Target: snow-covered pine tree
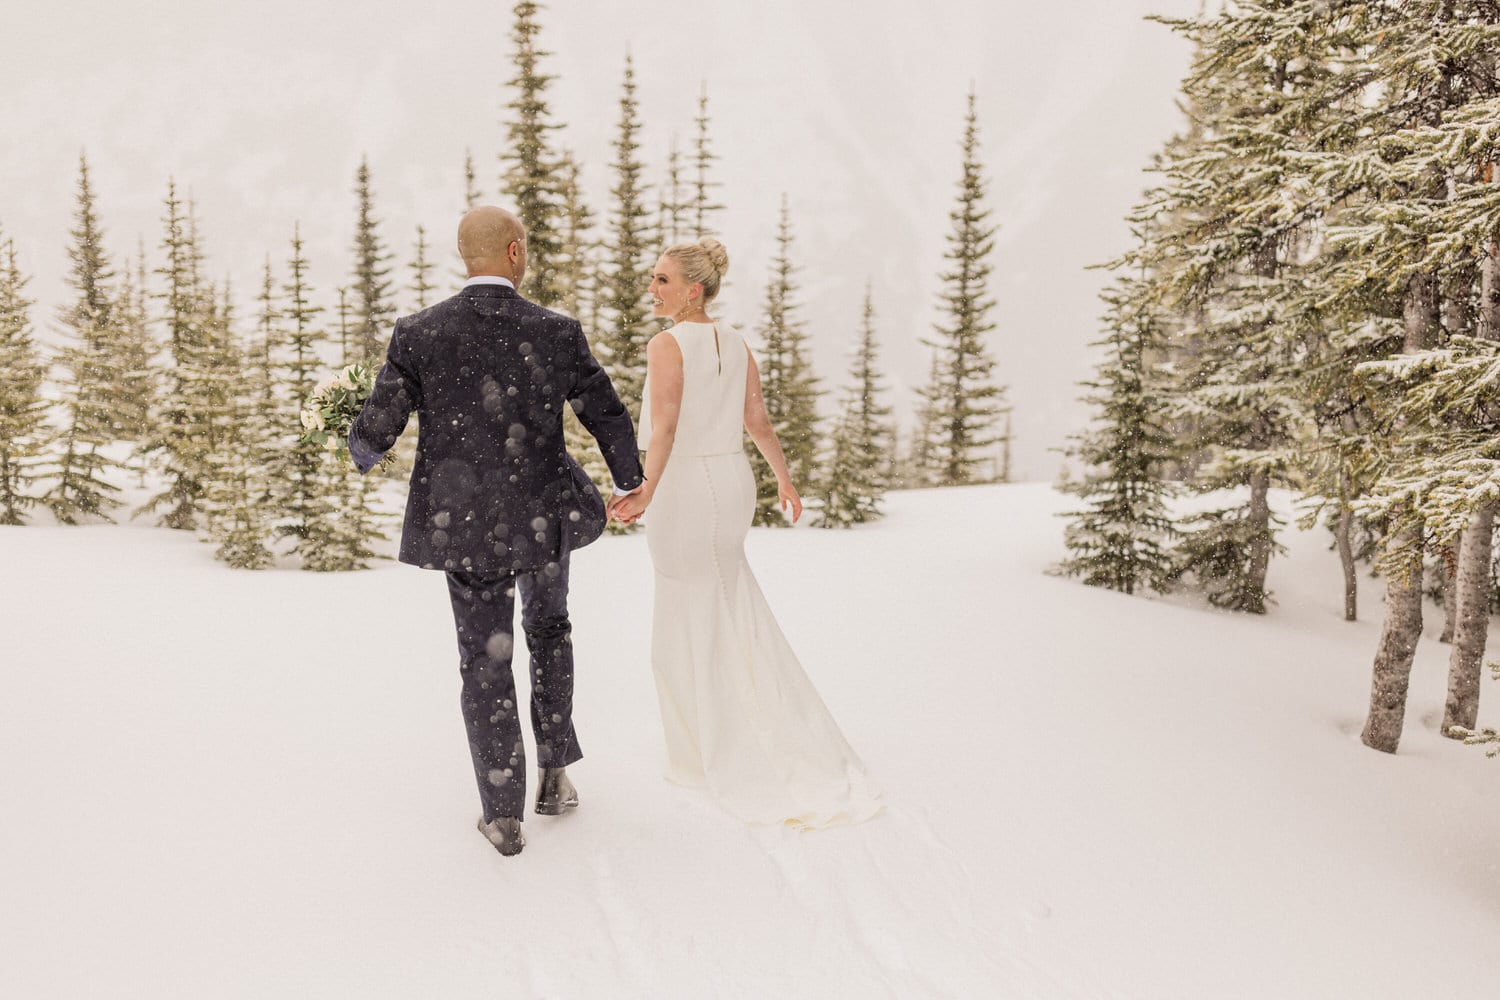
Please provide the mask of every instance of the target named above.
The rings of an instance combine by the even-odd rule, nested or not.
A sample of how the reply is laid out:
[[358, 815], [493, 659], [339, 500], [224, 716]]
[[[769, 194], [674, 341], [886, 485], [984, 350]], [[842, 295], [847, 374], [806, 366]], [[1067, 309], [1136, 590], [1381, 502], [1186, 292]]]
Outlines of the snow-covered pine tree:
[[121, 438], [141, 444], [148, 437], [158, 389], [159, 374], [156, 364], [157, 346], [151, 334], [147, 299], [145, 254], [142, 246], [135, 261], [134, 275], [128, 263], [121, 276], [121, 284], [113, 309], [120, 383], [118, 405]]
[[694, 176], [692, 208], [695, 239], [718, 235], [712, 224], [712, 217], [725, 207], [714, 201], [714, 189], [720, 186], [720, 182], [711, 180], [711, 172], [714, 162], [720, 158], [712, 152], [709, 131], [710, 120], [708, 112], [709, 97], [705, 80], [701, 88], [697, 114], [695, 121], [696, 129], [693, 160]]
[[113, 277], [104, 248], [86, 158], [80, 155], [78, 188], [75, 200], [75, 224], [70, 233], [68, 285], [77, 297], [60, 312], [59, 321], [70, 342], [55, 359], [63, 374], [62, 393], [66, 423], [57, 439], [53, 482], [43, 501], [62, 524], [77, 524], [83, 517], [100, 517], [112, 521], [107, 512], [122, 505], [115, 496], [120, 487], [108, 481], [108, 473], [124, 466], [103, 451], [124, 432], [118, 392], [123, 378], [116, 350], [112, 294], [108, 284]]
[[421, 311], [430, 304], [435, 287], [431, 282], [432, 265], [428, 255], [428, 247], [425, 235], [425, 228], [419, 224], [416, 228], [416, 238], [412, 260], [409, 266], [412, 275], [409, 289], [412, 295], [415, 311]]
[[[596, 347], [599, 335], [585, 315], [596, 312], [590, 304], [597, 292], [593, 287], [596, 244], [592, 236], [593, 214], [585, 201], [580, 180], [580, 168], [571, 151], [564, 150], [562, 240], [558, 271], [565, 297], [554, 307], [566, 314], [580, 319], [591, 347]], [[569, 408], [563, 413], [566, 450], [578, 460], [595, 484], [607, 496], [612, 488], [610, 474], [596, 443]]]
[[[782, 195], [777, 233], [777, 248], [766, 293], [763, 318], [756, 329], [761, 345], [759, 362], [762, 390], [768, 413], [785, 455], [789, 473], [799, 490], [816, 491], [819, 484], [817, 399], [821, 392], [809, 356], [808, 339], [798, 314], [796, 270], [792, 260], [792, 234], [787, 196]], [[783, 526], [791, 524], [781, 512], [775, 475], [754, 445], [746, 446], [757, 480], [757, 507], [753, 524]]]
[[162, 408], [142, 449], [154, 459], [166, 488], [139, 510], [137, 514], [168, 508], [159, 522], [166, 527], [182, 530], [198, 528], [205, 492], [214, 475], [209, 455], [213, 444], [210, 417], [212, 409], [212, 344], [199, 276], [200, 252], [195, 242], [194, 226], [177, 194], [174, 182], [169, 179], [162, 246], [167, 258], [157, 272], [166, 286], [161, 294], [171, 362]]
[[819, 495], [821, 501], [817, 523], [820, 527], [849, 527], [881, 518], [881, 507], [888, 484], [888, 456], [893, 447], [888, 420], [892, 409], [883, 403], [883, 378], [878, 367], [878, 347], [875, 333], [872, 291], [867, 283], [862, 320], [843, 406], [834, 433], [829, 462]]
[[466, 150], [464, 167], [465, 185], [465, 194], [464, 198], [466, 211], [477, 207], [482, 197], [477, 185], [477, 180], [471, 151]]
[[292, 552], [300, 557], [304, 569], [321, 570], [341, 568], [336, 543], [338, 513], [347, 499], [347, 479], [318, 445], [300, 441], [300, 427], [291, 423], [325, 374], [319, 347], [326, 337], [315, 321], [323, 308], [315, 304], [307, 279], [308, 263], [303, 253], [303, 243], [298, 226], [294, 231], [286, 281], [282, 284], [283, 302], [279, 312], [277, 363], [275, 372], [278, 394], [290, 404], [286, 428], [280, 435], [281, 444], [270, 470], [272, 494], [281, 519], [276, 529], [277, 534], [292, 541]]
[[944, 256], [952, 266], [940, 276], [945, 286], [942, 297], [945, 320], [935, 326], [936, 339], [922, 341], [939, 353], [937, 379], [921, 390], [938, 428], [931, 457], [937, 485], [958, 485], [975, 481], [986, 452], [1001, 440], [992, 429], [1005, 408], [1005, 389], [993, 380], [994, 361], [986, 345], [986, 336], [996, 328], [989, 318], [995, 304], [989, 293], [990, 257], [997, 227], [989, 223], [990, 210], [984, 206], [986, 184], [979, 155], [979, 135], [975, 93], [971, 89], [962, 142], [962, 167], [956, 208], [949, 214], [953, 225]]
[[[938, 457], [939, 453], [938, 441], [941, 431], [939, 410], [928, 398], [923, 388], [917, 388], [914, 412], [914, 424], [907, 449], [903, 455], [900, 481], [903, 488], [920, 488], [936, 485], [939, 477]], [[929, 358], [929, 369], [924, 387], [939, 385], [942, 373], [941, 353], [933, 348]]]
[[215, 556], [235, 569], [263, 569], [273, 560], [267, 544], [271, 529], [265, 497], [267, 480], [264, 414], [266, 387], [254, 348], [245, 351], [235, 340], [231, 290], [226, 282], [221, 303], [211, 312], [210, 332], [213, 345], [215, 392], [220, 401], [212, 422], [215, 430], [211, 463], [216, 474], [206, 489], [204, 508], [208, 515], [206, 533], [217, 545]]
[[353, 246], [354, 262], [350, 294], [352, 349], [356, 354], [343, 358], [344, 363], [378, 361], [383, 358], [390, 335], [390, 326], [397, 310], [392, 294], [391, 263], [393, 256], [387, 249], [378, 231], [379, 222], [374, 213], [370, 171], [367, 159], [362, 157], [356, 176], [357, 217]]
[[687, 214], [693, 207], [686, 202], [682, 176], [681, 156], [674, 135], [669, 147], [665, 180], [661, 186], [658, 201], [659, 207], [657, 229], [660, 241], [665, 248], [682, 242], [687, 227]]
[[615, 150], [614, 177], [598, 297], [605, 325], [599, 336], [598, 353], [627, 408], [634, 410], [642, 403], [645, 374], [645, 346], [658, 329], [647, 304], [651, 270], [656, 260], [651, 253], [652, 235], [647, 205], [648, 189], [644, 182], [637, 135], [641, 127], [632, 58], [627, 54], [616, 138], [612, 144]]
[[[1375, 405], [1396, 413], [1380, 442], [1385, 468], [1366, 506], [1386, 524], [1383, 566], [1388, 574], [1386, 615], [1373, 672], [1370, 710], [1362, 738], [1371, 748], [1394, 753], [1403, 727], [1411, 663], [1422, 626], [1422, 550], [1464, 538], [1459, 554], [1459, 589], [1445, 726], [1471, 724], [1488, 621], [1489, 544], [1494, 504], [1500, 496], [1499, 455], [1488, 446], [1496, 431], [1488, 382], [1493, 372], [1493, 342], [1458, 336], [1445, 349], [1445, 319], [1477, 306], [1480, 333], [1493, 337], [1483, 276], [1496, 226], [1497, 190], [1490, 165], [1499, 153], [1493, 123], [1500, 107], [1493, 55], [1500, 40], [1494, 7], [1452, 1], [1405, 4], [1396, 16], [1363, 22], [1380, 71], [1372, 91], [1369, 136], [1329, 173], [1334, 182], [1353, 176], [1368, 183], [1372, 195], [1355, 205], [1332, 236], [1349, 260], [1343, 275], [1350, 284], [1369, 282], [1400, 292], [1407, 358], [1362, 368], [1406, 373], [1371, 390]], [[1470, 299], [1475, 266], [1481, 271], [1477, 301], [1445, 306], [1444, 294]]]
[[1151, 358], [1161, 354], [1161, 333], [1149, 298], [1151, 291], [1142, 280], [1124, 274], [1104, 296], [1106, 336], [1095, 344], [1106, 352], [1092, 380], [1083, 384], [1091, 391], [1085, 400], [1095, 409], [1095, 427], [1073, 438], [1067, 454], [1084, 468], [1083, 476], [1061, 488], [1086, 503], [1084, 509], [1066, 512], [1065, 544], [1071, 554], [1057, 567], [1061, 573], [1082, 577], [1084, 583], [1132, 594], [1143, 588], [1165, 593], [1175, 579], [1176, 563], [1168, 546], [1174, 531], [1165, 503], [1173, 492], [1161, 471], [1174, 454], [1173, 440], [1163, 421], [1165, 410], [1159, 375], [1152, 369]]
[[1188, 426], [1207, 453], [1189, 460], [1192, 489], [1201, 494], [1228, 493], [1235, 501], [1185, 520], [1178, 550], [1181, 568], [1195, 576], [1216, 606], [1264, 614], [1269, 564], [1279, 548], [1269, 494], [1274, 485], [1298, 486], [1300, 455], [1310, 428], [1297, 381], [1307, 363], [1305, 319], [1295, 303], [1304, 292], [1301, 272], [1318, 219], [1331, 200], [1288, 181], [1288, 176], [1330, 128], [1337, 134], [1343, 89], [1329, 52], [1341, 26], [1325, 5], [1311, 0], [1249, 0], [1183, 20], [1160, 19], [1194, 43], [1195, 55], [1183, 88], [1192, 128], [1188, 138], [1170, 145], [1156, 167], [1163, 179], [1138, 217], [1161, 226], [1137, 256], [1150, 268], [1163, 305], [1175, 313], [1177, 383], [1170, 404], [1176, 424]]
[[541, 71], [540, 60], [551, 53], [538, 48], [540, 3], [522, 0], [513, 7], [514, 75], [508, 84], [515, 94], [506, 107], [511, 111], [501, 161], [505, 165], [500, 188], [527, 229], [527, 276], [524, 296], [551, 309], [567, 294], [557, 267], [562, 250], [561, 219], [562, 162], [551, 145], [549, 133], [561, 127], [552, 122], [546, 92], [554, 76]]
[[36, 505], [42, 479], [38, 468], [49, 434], [46, 422], [46, 403], [41, 391], [46, 369], [33, 338], [29, 311], [34, 302], [25, 297], [25, 287], [29, 280], [20, 270], [14, 243], [7, 239], [0, 243], [0, 525], [23, 525], [23, 512]]

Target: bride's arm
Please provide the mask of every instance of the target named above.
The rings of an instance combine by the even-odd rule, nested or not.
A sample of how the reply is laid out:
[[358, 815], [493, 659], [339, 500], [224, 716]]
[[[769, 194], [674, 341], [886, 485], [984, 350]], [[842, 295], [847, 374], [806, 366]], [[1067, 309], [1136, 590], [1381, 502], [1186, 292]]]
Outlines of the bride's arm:
[[683, 359], [680, 347], [668, 331], [664, 331], [654, 336], [647, 346], [647, 379], [651, 388], [650, 397], [645, 403], [650, 407], [651, 433], [647, 446], [644, 467], [645, 481], [640, 490], [622, 498], [615, 510], [621, 521], [634, 521], [650, 502], [671, 454], [680, 411], [684, 379]]
[[779, 497], [783, 512], [791, 505], [793, 523], [798, 520], [802, 511], [802, 501], [792, 481], [782, 448], [766, 408], [761, 385], [759, 370], [753, 354], [747, 344], [747, 365], [744, 424], [752, 440], [771, 468], [777, 480]]

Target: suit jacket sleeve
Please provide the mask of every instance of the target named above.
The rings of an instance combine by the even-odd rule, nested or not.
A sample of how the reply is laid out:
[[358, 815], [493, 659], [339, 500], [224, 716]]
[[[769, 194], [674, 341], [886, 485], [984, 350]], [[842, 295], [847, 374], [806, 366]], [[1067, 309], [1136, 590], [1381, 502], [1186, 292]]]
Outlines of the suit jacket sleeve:
[[398, 321], [388, 348], [386, 361], [376, 378], [372, 392], [351, 426], [348, 441], [351, 456], [361, 473], [368, 473], [386, 452], [392, 448], [407, 424], [410, 414], [421, 405], [421, 386], [405, 357], [402, 325]]
[[623, 490], [633, 490], [642, 484], [644, 477], [637, 450], [634, 424], [609, 377], [593, 356], [580, 325], [574, 320], [573, 333], [576, 343], [576, 377], [568, 396], [569, 402], [580, 422], [598, 443], [616, 486]]

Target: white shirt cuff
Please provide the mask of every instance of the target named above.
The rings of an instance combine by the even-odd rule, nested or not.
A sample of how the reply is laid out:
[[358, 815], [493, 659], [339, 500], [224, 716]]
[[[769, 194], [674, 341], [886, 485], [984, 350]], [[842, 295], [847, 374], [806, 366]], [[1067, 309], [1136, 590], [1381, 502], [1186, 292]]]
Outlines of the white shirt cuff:
[[619, 497], [630, 495], [634, 490], [622, 490], [616, 485], [613, 490], [614, 496]]

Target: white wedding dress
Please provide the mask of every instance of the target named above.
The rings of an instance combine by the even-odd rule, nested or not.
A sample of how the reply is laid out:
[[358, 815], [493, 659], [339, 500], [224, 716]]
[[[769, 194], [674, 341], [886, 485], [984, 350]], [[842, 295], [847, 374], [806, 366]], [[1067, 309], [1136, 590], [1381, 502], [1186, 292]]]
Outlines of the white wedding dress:
[[[725, 324], [683, 323], [670, 329], [684, 356], [684, 388], [674, 445], [644, 519], [655, 575], [652, 660], [666, 742], [668, 779], [682, 785], [707, 788], [724, 808], [744, 821], [812, 828], [860, 822], [881, 810], [881, 794], [834, 721], [779, 628], [746, 559], [743, 546], [756, 505], [754, 476], [744, 450], [743, 419], [748, 358], [743, 340]], [[650, 439], [649, 385], [638, 434], [643, 448]]]

